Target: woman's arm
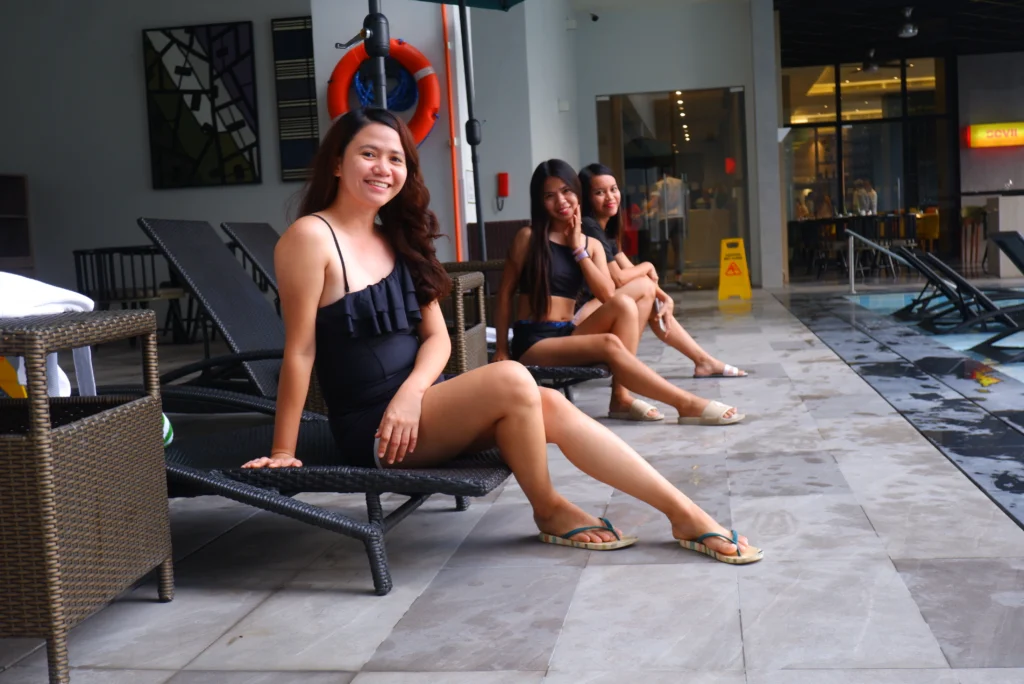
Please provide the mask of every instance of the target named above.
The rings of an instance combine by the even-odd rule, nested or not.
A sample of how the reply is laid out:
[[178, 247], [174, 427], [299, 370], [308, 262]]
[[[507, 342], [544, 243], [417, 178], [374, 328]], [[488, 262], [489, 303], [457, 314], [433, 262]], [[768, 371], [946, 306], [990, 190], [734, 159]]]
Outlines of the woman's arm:
[[282, 314], [285, 326], [285, 346], [279, 380], [273, 443], [269, 459], [261, 458], [247, 463], [245, 467], [264, 467], [301, 466], [300, 462], [294, 457], [302, 413], [307, 395], [316, 352], [315, 337], [315, 318], [323, 290], [327, 263], [323, 246], [323, 229], [318, 220], [300, 219], [288, 229], [280, 239], [275, 250], [275, 268], [277, 275]]
[[417, 444], [422, 402], [426, 390], [434, 384], [441, 375], [451, 355], [451, 343], [446, 324], [437, 301], [421, 308], [422, 320], [418, 327], [420, 343], [413, 370], [392, 399], [383, 416], [377, 432], [379, 439], [377, 456], [389, 464], [400, 463], [407, 453], [413, 453]]
[[511, 309], [532, 234], [532, 230], [527, 226], [517, 232], [505, 263], [505, 266], [495, 305], [496, 351], [494, 361], [505, 360], [509, 359], [508, 338], [508, 331], [510, 326], [512, 313]]
[[630, 262], [628, 257], [624, 253], [620, 252], [615, 257], [615, 261], [609, 264], [612, 276], [616, 281], [617, 286], [620, 287], [638, 278], [644, 277], [648, 277], [657, 282], [658, 278], [654, 265], [649, 262], [644, 262], [635, 266]]
[[588, 287], [596, 299], [603, 303], [607, 301], [614, 295], [616, 286], [610, 273], [603, 247], [599, 241], [594, 238], [586, 237], [586, 249], [590, 257], [582, 259], [578, 262], [581, 268]]

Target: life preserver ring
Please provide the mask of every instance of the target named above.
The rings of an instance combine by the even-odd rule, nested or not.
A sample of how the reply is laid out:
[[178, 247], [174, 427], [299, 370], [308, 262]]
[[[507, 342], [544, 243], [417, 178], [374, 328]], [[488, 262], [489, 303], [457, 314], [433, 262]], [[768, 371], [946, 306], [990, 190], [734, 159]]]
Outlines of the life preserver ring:
[[[433, 67], [423, 54], [410, 44], [400, 39], [390, 39], [390, 56], [394, 57], [416, 80], [418, 97], [416, 110], [408, 126], [417, 144], [421, 144], [429, 134], [439, 116], [441, 93], [439, 81]], [[363, 43], [350, 50], [338, 61], [330, 77], [327, 94], [327, 104], [329, 115], [333, 119], [349, 111], [348, 99], [355, 75], [362, 63], [369, 58]]]

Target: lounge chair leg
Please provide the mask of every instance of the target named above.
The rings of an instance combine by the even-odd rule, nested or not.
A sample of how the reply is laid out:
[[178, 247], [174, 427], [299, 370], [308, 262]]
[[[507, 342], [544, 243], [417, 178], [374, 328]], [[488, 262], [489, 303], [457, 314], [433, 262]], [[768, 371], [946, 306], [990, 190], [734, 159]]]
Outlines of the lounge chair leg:
[[469, 497], [461, 496], [456, 496], [455, 498], [457, 511], [466, 511], [470, 506], [470, 501]]
[[374, 535], [365, 539], [364, 543], [367, 553], [374, 584], [375, 593], [380, 596], [388, 594], [393, 586], [392, 580], [390, 575], [384, 542], [384, 536], [383, 531], [378, 531]]
[[366, 497], [369, 523], [380, 525], [382, 530], [384, 525], [384, 518], [382, 506], [380, 499], [379, 493], [373, 492], [367, 492]]
[[174, 596], [174, 583], [173, 564], [172, 557], [169, 556], [159, 567], [159, 587], [158, 585], [159, 598], [161, 602], [169, 602], [173, 600]]
[[570, 402], [574, 404], [575, 402], [574, 391], [571, 385], [566, 385], [563, 389], [563, 393]]
[[66, 631], [61, 631], [47, 639], [47, 653], [50, 684], [70, 684], [69, 660], [67, 650]]

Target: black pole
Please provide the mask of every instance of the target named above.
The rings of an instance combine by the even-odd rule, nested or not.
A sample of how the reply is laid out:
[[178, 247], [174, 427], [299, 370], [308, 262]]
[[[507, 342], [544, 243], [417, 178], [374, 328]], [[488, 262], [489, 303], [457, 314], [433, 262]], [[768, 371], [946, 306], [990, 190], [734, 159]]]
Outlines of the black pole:
[[468, 120], [466, 124], [466, 140], [471, 147], [471, 157], [474, 193], [476, 200], [477, 223], [480, 245], [480, 257], [482, 261], [487, 261], [487, 252], [485, 226], [483, 214], [483, 199], [480, 188], [479, 167], [477, 148], [482, 139], [481, 123], [474, 118], [474, 89], [466, 4], [465, 0], [459, 0], [459, 12], [467, 95], [467, 106]]
[[369, 33], [365, 41], [366, 51], [372, 62], [374, 89], [373, 107], [387, 109], [387, 88], [385, 66], [385, 59], [389, 54], [390, 37], [388, 19], [381, 13], [380, 0], [369, 0], [369, 14], [365, 17], [363, 26]]

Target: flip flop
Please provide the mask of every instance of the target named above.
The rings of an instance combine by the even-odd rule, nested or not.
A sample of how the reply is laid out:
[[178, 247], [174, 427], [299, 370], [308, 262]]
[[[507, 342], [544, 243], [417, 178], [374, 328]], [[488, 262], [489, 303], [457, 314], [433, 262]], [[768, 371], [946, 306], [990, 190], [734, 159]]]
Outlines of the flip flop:
[[[598, 518], [605, 526], [591, 526], [574, 529], [560, 536], [543, 533], [539, 535], [540, 542], [597, 551], [605, 551], [623, 548], [633, 545], [638, 541], [638, 537], [622, 537], [615, 529], [611, 522], [605, 518]], [[616, 541], [595, 543], [591, 542], [581, 542], [570, 539], [573, 535], [592, 530], [605, 530], [610, 531], [616, 536]]]
[[723, 416], [730, 409], [735, 408], [712, 399], [699, 417], [688, 417], [680, 416], [677, 420], [678, 424], [689, 425], [710, 425], [714, 426], [735, 424], [741, 421], [745, 418], [745, 414], [736, 414], [729, 418]]
[[634, 398], [627, 412], [618, 411], [608, 413], [608, 418], [610, 419], [640, 422], [655, 422], [664, 420], [664, 416], [659, 413], [653, 417], [648, 415], [651, 410], [656, 408], [655, 406], [638, 398]]
[[[741, 555], [738, 539], [739, 535], [735, 530], [731, 530], [732, 538], [718, 533], [711, 533], [703, 534], [695, 540], [677, 540], [683, 548], [701, 553], [721, 562], [729, 564], [748, 564], [763, 560], [763, 550], [748, 545], [748, 556]], [[706, 546], [702, 542], [706, 539], [716, 537], [726, 540], [736, 546], [736, 555], [729, 555], [720, 553]]]
[[693, 375], [693, 379], [710, 379], [737, 378], [746, 377], [750, 374], [738, 368], [729, 364], [724, 364], [723, 371], [722, 373], [714, 373], [707, 375]]

